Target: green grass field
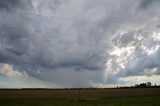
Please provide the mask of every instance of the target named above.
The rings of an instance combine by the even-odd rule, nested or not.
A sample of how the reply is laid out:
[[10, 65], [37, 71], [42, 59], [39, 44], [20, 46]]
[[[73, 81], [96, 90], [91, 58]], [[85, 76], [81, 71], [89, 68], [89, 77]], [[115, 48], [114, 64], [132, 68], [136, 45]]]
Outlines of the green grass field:
[[160, 96], [150, 96], [144, 97], [144, 96], [142, 97], [132, 97], [116, 98], [103, 99], [93, 100], [18, 100], [20, 101], [16, 100], [17, 101], [13, 100], [10, 100], [0, 101], [0, 106], [160, 106]]

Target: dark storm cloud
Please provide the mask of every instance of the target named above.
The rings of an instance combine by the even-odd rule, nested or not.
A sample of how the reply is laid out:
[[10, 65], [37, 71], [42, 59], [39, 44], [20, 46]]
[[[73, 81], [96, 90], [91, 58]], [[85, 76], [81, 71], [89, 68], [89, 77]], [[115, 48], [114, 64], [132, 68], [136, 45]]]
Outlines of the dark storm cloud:
[[7, 9], [5, 10], [13, 9], [13, 7], [15, 7], [19, 6], [21, 0], [1, 0], [0, 3], [0, 9]]
[[[118, 74], [114, 74], [120, 66], [121, 64], [116, 63], [118, 61], [118, 56], [111, 56], [112, 49], [126, 47], [130, 47], [130, 45], [137, 43], [140, 35], [134, 37], [139, 31], [134, 30], [148, 30], [152, 33], [155, 26], [159, 25], [158, 22], [159, 16], [158, 12], [153, 12], [154, 9], [149, 13], [145, 11], [137, 11], [137, 8], [150, 8], [149, 5], [159, 0], [156, 0], [118, 0], [69, 0], [71, 1], [62, 0], [0, 0], [0, 62], [2, 63], [11, 64], [19, 70], [25, 70], [29, 76], [42, 80], [64, 84], [72, 86], [88, 86], [88, 81], [102, 82], [103, 77], [108, 83], [117, 83], [119, 77], [138, 75], [155, 75], [160, 72], [156, 71], [152, 72], [155, 67], [158, 70], [159, 63], [154, 61], [159, 58], [158, 52], [155, 52], [154, 56], [149, 56], [141, 57], [144, 51], [139, 46], [136, 51], [135, 58], [139, 58], [138, 62], [133, 60], [136, 60], [127, 58], [128, 66], [123, 73], [120, 70]], [[108, 69], [106, 65], [111, 59], [114, 65]], [[154, 46], [155, 42], [151, 41], [147, 41], [148, 45]], [[105, 79], [103, 75], [104, 71], [109, 76]], [[142, 61], [146, 61], [142, 66], [138, 66]], [[150, 38], [143, 37], [147, 40], [150, 40]], [[110, 72], [111, 69], [114, 72]]]
[[160, 3], [160, 1], [158, 0], [141, 0], [140, 5], [139, 4], [140, 8], [145, 9], [149, 8], [149, 6], [156, 2], [159, 3]]
[[26, 7], [26, 5], [31, 5], [31, 0], [0, 0], [0, 9], [2, 10], [13, 11], [14, 9], [18, 9]]
[[[74, 22], [69, 22], [71, 24], [71, 28], [78, 32], [72, 38], [72, 34], [64, 33], [59, 32], [61, 29], [56, 26], [56, 23], [61, 24], [60, 21], [62, 20], [54, 20], [49, 17], [45, 16], [30, 14], [26, 14], [28, 9], [26, 8], [26, 12], [22, 13], [13, 12], [9, 14], [4, 13], [6, 12], [1, 12], [1, 40], [1, 58], [2, 63], [8, 63], [16, 65], [21, 68], [27, 69], [42, 70], [56, 70], [56, 68], [67, 67], [65, 68], [72, 67], [76, 70], [102, 70], [105, 63], [105, 61], [101, 61], [104, 57], [104, 52], [103, 47], [98, 47], [99, 37], [93, 35], [91, 29], [89, 28], [84, 35], [80, 34], [83, 29], [83, 26], [77, 25], [72, 26], [72, 23], [74, 24]], [[6, 4], [5, 8], [12, 8], [20, 6], [23, 6], [21, 2], [4, 1], [0, 4]], [[46, 5], [37, 8], [31, 7], [39, 10], [38, 11], [43, 13], [42, 8], [46, 8]], [[52, 1], [47, 1], [47, 3], [58, 5], [56, 1], [50, 2]], [[79, 38], [78, 36], [84, 36]], [[63, 21], [66, 22], [66, 20]]]

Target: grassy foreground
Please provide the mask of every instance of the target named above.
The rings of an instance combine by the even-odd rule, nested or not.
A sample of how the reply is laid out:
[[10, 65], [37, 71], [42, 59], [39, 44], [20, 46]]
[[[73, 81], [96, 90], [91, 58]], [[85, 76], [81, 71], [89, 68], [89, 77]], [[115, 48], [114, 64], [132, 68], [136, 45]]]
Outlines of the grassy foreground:
[[78, 100], [80, 101], [76, 100], [41, 100], [43, 101], [39, 100], [18, 100], [20, 101], [16, 100], [16, 101], [14, 100], [0, 101], [0, 106], [160, 106], [160, 96], [150, 96], [144, 97], [145, 96], [141, 97], [133, 97], [117, 98], [102, 99], [94, 100]]

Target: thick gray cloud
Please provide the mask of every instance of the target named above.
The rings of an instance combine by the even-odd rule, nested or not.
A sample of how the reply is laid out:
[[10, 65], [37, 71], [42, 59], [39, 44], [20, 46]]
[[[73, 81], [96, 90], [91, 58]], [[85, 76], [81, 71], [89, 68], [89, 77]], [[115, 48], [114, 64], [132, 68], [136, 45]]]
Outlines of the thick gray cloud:
[[16, 9], [27, 8], [28, 4], [31, 8], [30, 4], [31, 6], [32, 2], [33, 1], [27, 0], [1, 0], [0, 3], [0, 9], [2, 10], [11, 11], [15, 11]]
[[[46, 16], [38, 15], [34, 14], [30, 14], [14, 12], [9, 14], [2, 12], [3, 16], [1, 18], [1, 29], [3, 30], [1, 35], [2, 41], [1, 45], [2, 53], [1, 58], [5, 58], [2, 61], [13, 64], [18, 65], [23, 68], [28, 67], [40, 70], [47, 70], [62, 67], [73, 67], [78, 70], [85, 70], [83, 69], [92, 70], [101, 70], [105, 61], [101, 61], [104, 57], [104, 47], [100, 47], [99, 45], [101, 42], [99, 41], [101, 35], [98, 37], [92, 33], [94, 28], [90, 28], [90, 25], [84, 29], [82, 24], [72, 21], [67, 22], [62, 28], [67, 28], [68, 24], [71, 30], [72, 28], [71, 33], [66, 33], [58, 26], [64, 24], [59, 21], [67, 21], [62, 19], [58, 20], [54, 20], [54, 17]], [[80, 32], [86, 30], [84, 33]], [[43, 6], [39, 9], [43, 8]]]
[[[158, 32], [159, 18], [158, 6], [149, 6], [152, 5], [157, 5], [158, 0], [149, 1], [147, 0], [94, 0], [90, 1], [86, 0], [69, 0], [71, 1], [62, 0], [0, 0], [0, 7], [0, 63], [11, 64], [18, 70], [25, 70], [28, 75], [44, 81], [60, 83], [60, 84], [73, 87], [88, 86], [90, 81], [101, 83], [103, 82], [114, 83], [118, 83], [118, 78], [127, 76], [144, 75], [159, 75], [159, 61], [157, 60], [159, 57], [159, 47], [152, 55], [148, 55], [144, 47], [148, 50], [155, 49], [159, 42], [156, 37], [148, 37], [155, 32], [158, 34], [154, 35], [159, 37]], [[127, 54], [131, 46], [135, 48], [124, 60], [115, 52], [121, 52]], [[136, 11], [140, 8], [146, 8], [149, 10], [143, 11]], [[143, 61], [145, 61], [141, 67], [140, 63]], [[144, 45], [140, 43], [148, 43]], [[145, 55], [142, 58], [141, 55]]]
[[15, 7], [19, 6], [20, 2], [19, 0], [1, 0], [0, 3], [0, 8], [3, 9], [8, 9], [6, 10], [11, 9], [14, 7]]
[[160, 3], [160, 1], [158, 0], [142, 0], [139, 6], [141, 7], [139, 8], [145, 9], [150, 8], [148, 7], [154, 3]]

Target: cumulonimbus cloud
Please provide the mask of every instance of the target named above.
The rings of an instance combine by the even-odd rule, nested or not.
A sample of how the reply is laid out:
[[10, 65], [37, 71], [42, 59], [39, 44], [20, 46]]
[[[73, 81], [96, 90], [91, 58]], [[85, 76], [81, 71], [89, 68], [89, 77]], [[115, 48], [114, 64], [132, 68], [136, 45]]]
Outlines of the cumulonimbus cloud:
[[[108, 80], [105, 82], [117, 83], [119, 78], [128, 76], [149, 75], [159, 75], [159, 55], [159, 40], [154, 39], [158, 39], [159, 33], [158, 26], [160, 25], [159, 20], [159, 8], [157, 5], [158, 0], [119, 0], [121, 1], [113, 0], [94, 0], [90, 1], [86, 0], [73, 0], [69, 1], [61, 0], [18, 0], [0, 0], [0, 7], [0, 63], [14, 65], [18, 69], [26, 71], [27, 75], [43, 80], [52, 82], [56, 81], [68, 85], [72, 86], [76, 85], [74, 81], [72, 83], [71, 79], [75, 79], [75, 75], [80, 75], [85, 76], [86, 82], [79, 77], [76, 78], [80, 85], [90, 86], [86, 84], [90, 81], [102, 83], [101, 79]], [[67, 71], [73, 77], [66, 75], [61, 75]], [[90, 74], [87, 80], [85, 73]], [[104, 71], [107, 78], [103, 78]], [[54, 75], [61, 74], [58, 78]], [[148, 54], [148, 53], [154, 50], [154, 53]], [[139, 64], [145, 60], [144, 64]], [[97, 78], [96, 75], [97, 73], [100, 73]], [[52, 78], [51, 76], [55, 76], [57, 78]], [[59, 79], [60, 77], [64, 77], [64, 79]], [[91, 71], [93, 74], [87, 71]], [[69, 79], [67, 81], [61, 81]]]

